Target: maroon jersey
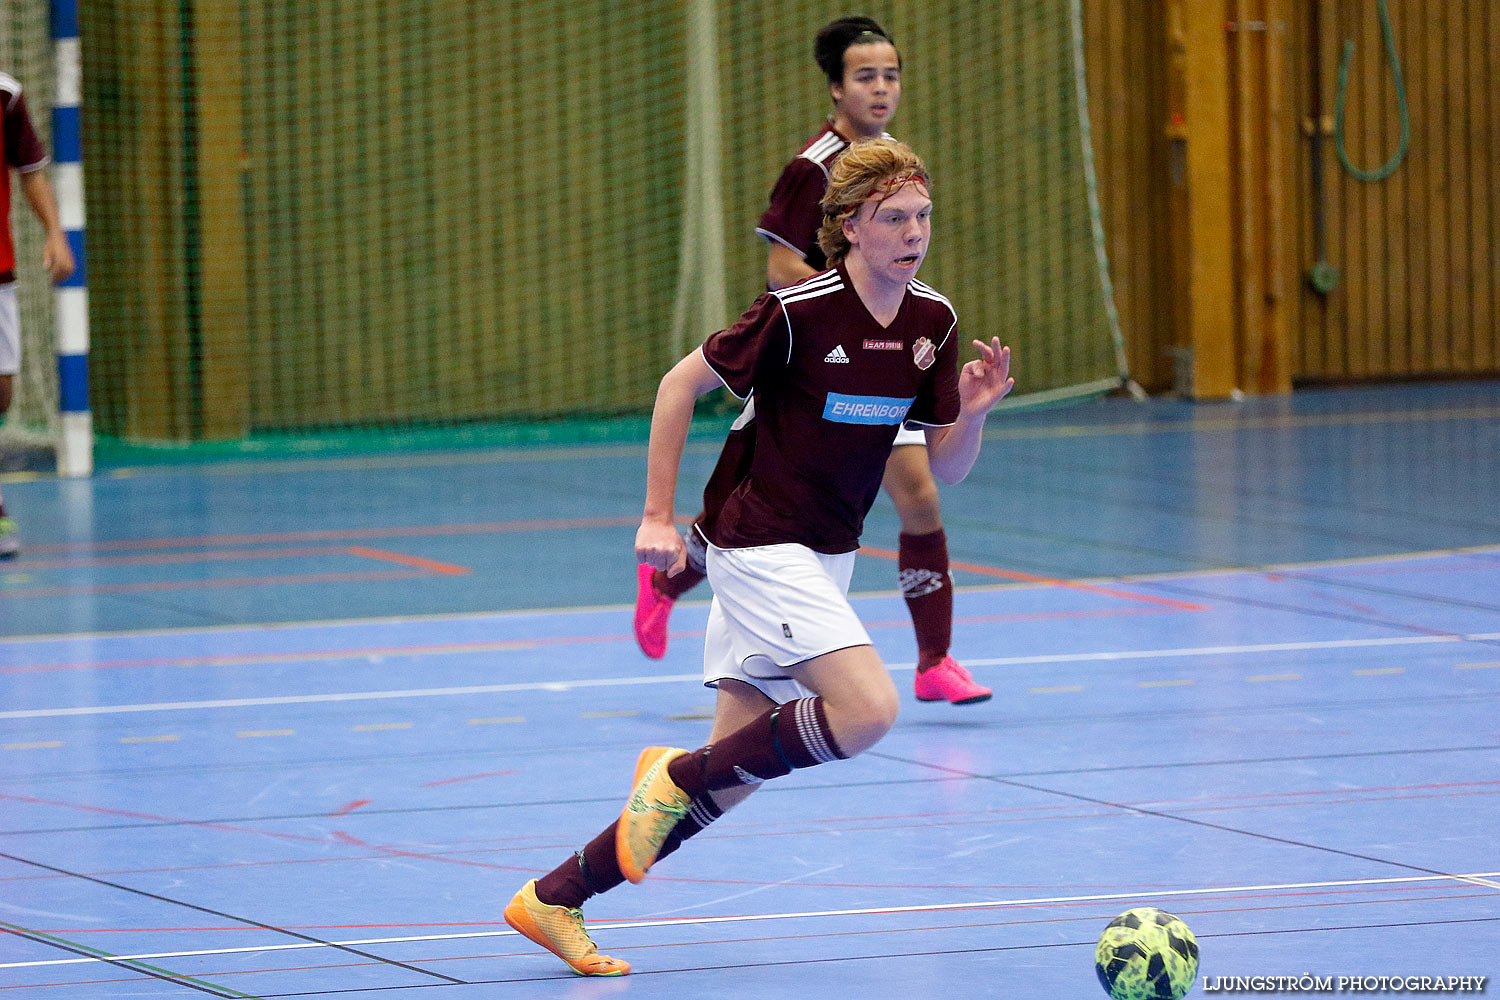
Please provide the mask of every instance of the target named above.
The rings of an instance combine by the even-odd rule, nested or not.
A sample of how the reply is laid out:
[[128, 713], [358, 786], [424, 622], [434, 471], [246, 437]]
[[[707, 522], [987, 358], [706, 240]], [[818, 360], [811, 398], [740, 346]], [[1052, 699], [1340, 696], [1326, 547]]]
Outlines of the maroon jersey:
[[13, 239], [10, 227], [11, 188], [10, 167], [26, 173], [47, 166], [49, 158], [32, 125], [19, 82], [0, 71], [0, 140], [3, 144], [4, 162], [0, 166], [0, 283], [13, 280], [15, 264]]
[[821, 201], [826, 189], [834, 161], [851, 143], [836, 131], [830, 121], [821, 129], [783, 170], [771, 191], [769, 204], [755, 232], [768, 240], [783, 244], [804, 258], [805, 262], [817, 271], [826, 267], [826, 258], [817, 242], [817, 234], [823, 220]]
[[910, 281], [896, 318], [882, 328], [864, 306], [842, 265], [778, 291], [763, 294], [733, 326], [710, 337], [701, 348], [705, 360], [737, 397], [756, 396], [756, 440], [749, 472], [725, 502], [709, 531], [709, 542], [724, 548], [795, 542], [826, 554], [857, 549], [864, 518], [880, 489], [886, 463], [899, 425], [945, 426], [958, 417], [956, 314], [948, 300], [918, 280]]

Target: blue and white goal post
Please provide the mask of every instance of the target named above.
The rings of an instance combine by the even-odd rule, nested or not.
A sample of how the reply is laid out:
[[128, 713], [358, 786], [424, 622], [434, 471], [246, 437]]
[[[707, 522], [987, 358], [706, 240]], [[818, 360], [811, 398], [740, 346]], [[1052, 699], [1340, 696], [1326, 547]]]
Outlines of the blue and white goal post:
[[75, 260], [75, 271], [55, 292], [56, 335], [61, 433], [57, 450], [57, 472], [63, 477], [87, 477], [93, 473], [93, 425], [89, 402], [88, 356], [90, 343], [86, 278], [84, 192], [81, 153], [81, 67], [77, 9], [77, 0], [51, 0], [51, 21], [56, 81], [53, 114], [53, 177], [61, 223]]

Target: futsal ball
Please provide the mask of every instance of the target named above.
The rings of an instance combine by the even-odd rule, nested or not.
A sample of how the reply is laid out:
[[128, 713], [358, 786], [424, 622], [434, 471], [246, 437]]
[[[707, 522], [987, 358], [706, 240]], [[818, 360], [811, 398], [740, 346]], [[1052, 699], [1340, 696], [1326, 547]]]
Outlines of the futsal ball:
[[1103, 932], [1096, 948], [1096, 972], [1103, 987], [1113, 1000], [1179, 1000], [1188, 993], [1196, 978], [1199, 950], [1195, 937], [1185, 923], [1175, 916], [1152, 906], [1130, 909], [1109, 923]]

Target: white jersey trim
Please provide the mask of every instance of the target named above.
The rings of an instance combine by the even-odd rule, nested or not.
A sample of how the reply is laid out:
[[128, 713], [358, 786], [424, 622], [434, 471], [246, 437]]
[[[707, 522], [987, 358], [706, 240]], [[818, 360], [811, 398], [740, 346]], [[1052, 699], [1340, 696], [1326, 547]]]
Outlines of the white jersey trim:
[[708, 360], [703, 351], [703, 345], [698, 345], [697, 351], [705, 364], [720, 381], [724, 388], [728, 391], [737, 399], [748, 399], [748, 395], [743, 397], [736, 393], [721, 373]]
[[957, 324], [957, 313], [951, 301], [933, 288], [914, 278], [910, 281], [909, 286], [914, 295], [940, 302], [947, 307], [953, 319], [941, 342], [937, 346], [940, 350], [951, 336]]
[[799, 249], [780, 236], [768, 230], [758, 227], [754, 230], [758, 235], [770, 242], [776, 242], [786, 247], [794, 252], [801, 258], [805, 260], [807, 256], [805, 252]]
[[835, 132], [829, 132], [803, 152], [799, 156], [817, 165], [824, 174], [826, 179], [831, 179], [831, 173], [829, 167], [823, 162], [841, 151], [849, 144]]
[[796, 283], [777, 290], [772, 293], [785, 303], [814, 297], [836, 291], [843, 287], [842, 279], [834, 268], [808, 277]]
[[11, 109], [15, 101], [22, 94], [22, 86], [16, 78], [0, 71], [0, 92], [5, 94], [4, 105], [7, 112]]

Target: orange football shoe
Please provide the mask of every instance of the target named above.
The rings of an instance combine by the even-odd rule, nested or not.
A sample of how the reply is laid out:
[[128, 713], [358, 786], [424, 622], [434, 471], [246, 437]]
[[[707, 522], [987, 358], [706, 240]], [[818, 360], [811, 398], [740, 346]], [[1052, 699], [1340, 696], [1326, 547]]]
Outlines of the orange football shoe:
[[620, 870], [631, 883], [640, 883], [659, 855], [663, 842], [687, 812], [691, 801], [688, 795], [679, 788], [668, 774], [668, 764], [689, 752], [681, 748], [647, 747], [639, 756], [635, 774], [635, 786], [616, 827], [616, 856]]
[[536, 895], [536, 880], [531, 880], [524, 885], [504, 910], [504, 920], [512, 928], [525, 937], [561, 958], [575, 974], [583, 976], [614, 977], [627, 974], [631, 967], [629, 963], [601, 954], [587, 932], [581, 910], [542, 903]]

